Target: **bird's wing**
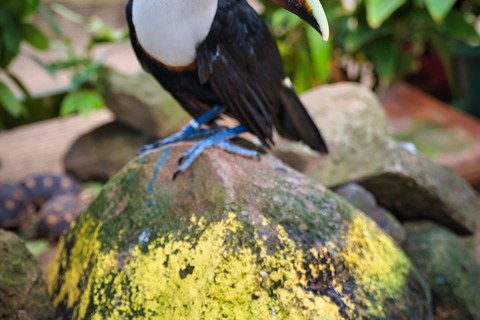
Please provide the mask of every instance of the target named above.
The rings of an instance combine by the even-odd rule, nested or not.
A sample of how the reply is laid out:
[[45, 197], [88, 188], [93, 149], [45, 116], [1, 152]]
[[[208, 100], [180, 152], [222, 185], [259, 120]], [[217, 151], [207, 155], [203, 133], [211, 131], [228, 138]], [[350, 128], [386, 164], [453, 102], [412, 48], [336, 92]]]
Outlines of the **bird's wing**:
[[283, 65], [274, 40], [262, 20], [245, 1], [231, 0], [219, 0], [218, 9], [210, 32], [206, 40], [197, 48], [197, 61], [198, 73], [201, 83], [209, 83], [215, 94], [246, 130], [254, 134], [268, 147], [272, 143], [272, 119], [277, 111], [278, 100], [281, 89], [281, 81], [284, 77]]

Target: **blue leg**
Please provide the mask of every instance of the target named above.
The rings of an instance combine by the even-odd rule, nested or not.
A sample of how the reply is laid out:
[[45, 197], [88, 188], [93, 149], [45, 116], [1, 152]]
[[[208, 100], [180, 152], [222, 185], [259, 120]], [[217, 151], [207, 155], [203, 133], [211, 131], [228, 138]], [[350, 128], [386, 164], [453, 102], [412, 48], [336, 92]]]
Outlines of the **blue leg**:
[[198, 118], [191, 120], [189, 125], [185, 127], [179, 132], [172, 135], [164, 139], [155, 141], [151, 144], [145, 145], [140, 148], [137, 152], [137, 156], [147, 151], [159, 148], [166, 145], [181, 141], [185, 141], [190, 140], [197, 138], [206, 137], [213, 135], [224, 130], [225, 128], [217, 126], [212, 127], [207, 129], [201, 129], [201, 126], [207, 123], [215, 118], [221, 114], [225, 111], [225, 107], [215, 106], [213, 108]]
[[204, 140], [198, 142], [180, 157], [179, 164], [185, 159], [185, 161], [175, 172], [173, 176], [174, 180], [180, 172], [185, 172], [196, 159], [200, 156], [202, 152], [211, 147], [216, 147], [229, 152], [243, 156], [260, 160], [260, 155], [257, 151], [244, 149], [240, 147], [230, 144], [228, 141], [247, 131], [242, 126], [238, 126], [232, 129], [227, 129], [211, 136]]

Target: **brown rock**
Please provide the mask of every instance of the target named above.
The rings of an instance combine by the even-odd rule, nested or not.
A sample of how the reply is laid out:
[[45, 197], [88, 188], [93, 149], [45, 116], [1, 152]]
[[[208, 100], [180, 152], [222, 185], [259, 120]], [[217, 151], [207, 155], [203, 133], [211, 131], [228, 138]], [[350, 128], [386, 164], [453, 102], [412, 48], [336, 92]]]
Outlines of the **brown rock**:
[[112, 69], [108, 69], [106, 80], [107, 91], [105, 97], [107, 107], [115, 113], [117, 121], [127, 125], [135, 129], [140, 132], [145, 132], [157, 138], [164, 138], [180, 130], [182, 126], [186, 124], [191, 117], [158, 83], [152, 76], [145, 73], [141, 73], [137, 75], [124, 75], [119, 73]]
[[47, 271], [48, 284], [59, 316], [78, 319], [114, 319], [134, 317], [140, 312], [147, 318], [206, 319], [343, 319], [429, 319], [430, 309], [427, 292], [416, 272], [402, 251], [364, 214], [327, 189], [288, 167], [270, 155], [264, 156], [260, 162], [213, 149], [200, 156], [190, 169], [172, 181], [172, 175], [178, 166], [178, 159], [192, 144], [183, 143], [166, 147], [141, 156], [131, 162], [106, 184], [102, 192], [69, 230], [59, 243], [57, 253]]
[[442, 166], [392, 140], [382, 146], [378, 146], [353, 154], [342, 161], [335, 162], [328, 158], [311, 165], [308, 175], [318, 181], [330, 186], [341, 185], [350, 182], [356, 182], [372, 192], [380, 205], [393, 213], [401, 220], [428, 219], [438, 222], [460, 234], [472, 234], [476, 227], [480, 210], [475, 193], [469, 185], [457, 174], [447, 167]]
[[395, 217], [394, 215], [378, 205], [376, 200], [373, 195], [361, 186], [354, 183], [350, 183], [334, 190], [335, 192], [347, 200], [353, 205], [364, 212], [371, 218], [389, 235], [400, 245], [405, 241], [406, 237], [405, 231], [399, 221]]
[[[338, 84], [322, 85], [303, 94], [301, 99], [325, 140], [329, 149], [329, 155], [330, 161], [335, 162], [341, 161], [355, 153], [376, 145], [383, 144], [388, 135], [387, 120], [384, 110], [375, 94], [368, 89], [358, 84], [352, 83], [336, 83]], [[289, 141], [276, 136], [276, 147], [274, 151], [275, 155], [294, 168], [301, 171], [305, 169], [308, 163], [319, 155], [303, 144]]]
[[152, 139], [137, 131], [125, 125], [118, 122], [112, 122], [96, 129], [80, 137], [73, 145], [64, 160], [66, 171], [81, 181], [99, 181], [106, 182], [130, 160], [135, 157], [137, 150], [143, 145], [152, 141]]
[[44, 277], [36, 259], [26, 248], [24, 242], [14, 234], [0, 229], [0, 319], [11, 320], [16, 319], [37, 320], [49, 320], [54, 319], [54, 311], [47, 290]]

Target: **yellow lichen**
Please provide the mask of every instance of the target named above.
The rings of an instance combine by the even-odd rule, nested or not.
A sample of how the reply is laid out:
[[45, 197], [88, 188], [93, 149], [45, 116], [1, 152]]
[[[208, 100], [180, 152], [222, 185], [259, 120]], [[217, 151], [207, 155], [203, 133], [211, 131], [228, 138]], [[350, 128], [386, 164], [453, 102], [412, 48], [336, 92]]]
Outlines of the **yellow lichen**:
[[[305, 250], [291, 239], [282, 226], [273, 226], [267, 218], [262, 217], [262, 232], [270, 228], [268, 236], [254, 227], [254, 234], [247, 235], [244, 223], [239, 220], [234, 213], [229, 213], [222, 221], [206, 224], [205, 219], [192, 215], [187, 230], [194, 231], [187, 235], [169, 233], [154, 240], [146, 247], [134, 245], [119, 265], [118, 251], [98, 252], [97, 234], [100, 226], [93, 229], [93, 233], [86, 233], [94, 227], [88, 223], [76, 231], [77, 242], [71, 252], [71, 257], [64, 275], [65, 280], [54, 299], [54, 304], [68, 300], [68, 306], [74, 308], [74, 317], [80, 319], [118, 319], [125, 315], [131, 319], [287, 319], [342, 319], [340, 308], [332, 299], [307, 289], [312, 278], [319, 283], [329, 281], [331, 290], [335, 289], [344, 306], [343, 312], [353, 316], [355, 309], [360, 316], [365, 314], [350, 297], [342, 295], [342, 286], [345, 281], [335, 267], [337, 258], [332, 258], [330, 251], [332, 247], [327, 245], [319, 251], [313, 249]], [[376, 229], [372, 222], [358, 216], [353, 222], [345, 238], [346, 247], [341, 250], [335, 250], [346, 267], [354, 276], [359, 288], [380, 301], [391, 298], [404, 286], [404, 278], [410, 267], [403, 256], [387, 237], [380, 233], [375, 235]], [[95, 253], [96, 260], [81, 294], [78, 290], [79, 280]], [[58, 265], [65, 264], [65, 257], [59, 255], [49, 275], [49, 287], [52, 292]], [[371, 311], [372, 305], [367, 301], [363, 303]], [[274, 251], [266, 243], [276, 243]], [[375, 309], [378, 314], [382, 313], [381, 305]]]
[[351, 223], [347, 234], [345, 238], [345, 245], [339, 253], [339, 259], [353, 276], [357, 285], [361, 286], [365, 294], [373, 298], [375, 305], [371, 304], [367, 301], [362, 301], [368, 308], [369, 313], [376, 316], [383, 316], [383, 309], [382, 304], [390, 299], [397, 299], [402, 293], [405, 287], [406, 282], [406, 278], [412, 268], [411, 264], [403, 252], [394, 244], [393, 240], [383, 233], [372, 220], [366, 218], [362, 212], [357, 211], [355, 217]]
[[77, 231], [76, 236], [77, 240], [72, 248], [68, 257], [66, 256], [65, 247], [65, 239], [61, 240], [57, 249], [56, 256], [47, 268], [46, 277], [48, 288], [51, 295], [58, 281], [57, 276], [61, 266], [65, 270], [61, 285], [53, 300], [53, 305], [57, 307], [61, 301], [66, 302], [66, 307], [72, 308], [81, 299], [80, 307], [74, 312], [74, 317], [78, 316], [83, 319], [86, 305], [88, 303], [90, 290], [86, 290], [91, 286], [91, 279], [90, 277], [85, 289], [81, 291], [79, 289], [82, 277], [85, 277], [88, 270], [89, 263], [94, 255], [98, 253], [100, 247], [100, 243], [97, 239], [100, 228], [102, 224], [93, 221], [86, 218], [82, 226]]

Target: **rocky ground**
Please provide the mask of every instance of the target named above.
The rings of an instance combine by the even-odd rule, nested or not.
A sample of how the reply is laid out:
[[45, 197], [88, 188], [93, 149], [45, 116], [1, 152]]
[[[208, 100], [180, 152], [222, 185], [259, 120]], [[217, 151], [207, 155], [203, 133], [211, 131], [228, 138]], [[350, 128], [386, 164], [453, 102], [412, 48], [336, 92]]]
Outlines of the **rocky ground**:
[[[162, 319], [222, 318], [295, 319], [480, 319], [480, 266], [474, 257], [478, 247], [473, 235], [478, 230], [479, 204], [475, 192], [454, 172], [427, 159], [410, 145], [394, 141], [389, 135], [385, 114], [376, 97], [369, 91], [355, 84], [324, 85], [301, 97], [324, 135], [331, 152], [328, 156], [320, 156], [303, 145], [278, 139], [273, 154], [263, 156], [261, 162], [210, 149], [185, 173], [172, 181], [178, 158], [190, 144], [173, 145], [132, 160], [110, 179], [102, 192], [62, 238], [47, 271], [47, 282], [56, 318], [79, 319], [157, 318]], [[0, 279], [0, 301], [10, 298], [8, 305], [18, 306], [18, 298], [5, 289], [7, 276]], [[12, 318], [30, 308], [22, 305], [0, 311]], [[135, 122], [118, 118], [118, 127], [135, 128]], [[162, 123], [154, 121], [149, 133], [161, 131]], [[33, 319], [51, 319], [47, 300], [44, 315]], [[83, 166], [77, 164], [75, 174], [80, 175]], [[169, 113], [161, 115], [160, 120], [168, 120]], [[108, 153], [100, 161], [109, 161]]]

